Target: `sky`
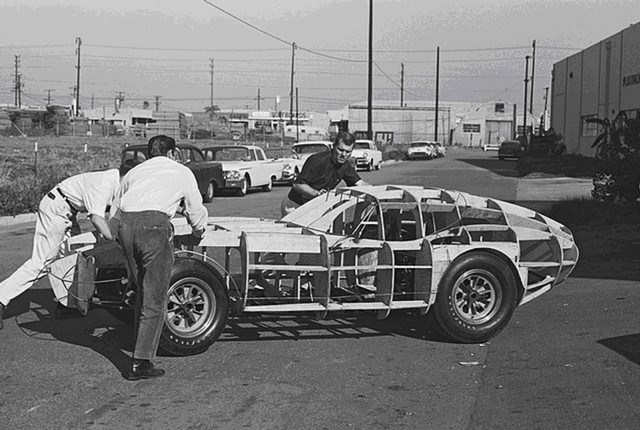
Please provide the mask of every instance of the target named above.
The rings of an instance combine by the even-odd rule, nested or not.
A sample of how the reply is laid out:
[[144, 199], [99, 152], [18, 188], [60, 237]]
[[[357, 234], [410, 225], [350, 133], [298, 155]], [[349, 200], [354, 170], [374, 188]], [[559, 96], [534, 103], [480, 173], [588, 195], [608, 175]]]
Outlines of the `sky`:
[[[369, 0], [37, 0], [0, 0], [0, 103], [13, 103], [17, 55], [21, 78], [23, 105], [70, 104], [77, 77], [78, 43], [80, 39], [80, 107], [113, 106], [116, 96], [123, 96], [126, 106], [141, 107], [145, 101], [161, 110], [202, 111], [211, 104], [211, 63], [213, 67], [213, 101], [222, 109], [244, 108], [289, 110], [292, 58], [298, 110], [320, 112], [367, 100], [368, 69]], [[440, 48], [439, 101], [477, 102], [504, 101], [521, 105], [524, 101], [525, 55], [533, 55], [532, 43], [535, 39], [534, 112], [543, 110], [545, 87], [550, 87], [553, 64], [639, 21], [640, 0], [373, 0], [373, 100], [399, 106], [401, 96], [406, 103], [435, 104], [436, 48]], [[298, 47], [292, 56], [292, 42]]]

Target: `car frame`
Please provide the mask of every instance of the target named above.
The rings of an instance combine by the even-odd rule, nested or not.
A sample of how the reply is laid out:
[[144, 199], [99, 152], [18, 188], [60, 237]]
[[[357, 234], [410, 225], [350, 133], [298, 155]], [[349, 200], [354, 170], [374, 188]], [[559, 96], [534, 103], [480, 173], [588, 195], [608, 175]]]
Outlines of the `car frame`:
[[[190, 169], [193, 173], [196, 179], [204, 203], [208, 203], [212, 201], [215, 196], [222, 187], [224, 183], [222, 164], [218, 162], [212, 162], [206, 161], [203, 153], [197, 146], [187, 143], [176, 143], [176, 160]], [[132, 159], [138, 162], [144, 162], [148, 157], [147, 148], [146, 144], [127, 145], [121, 152], [121, 162]]]
[[[452, 341], [468, 343], [485, 342], [499, 333], [508, 323], [517, 307], [538, 297], [566, 279], [577, 264], [579, 253], [571, 231], [561, 224], [535, 211], [502, 201], [445, 189], [413, 186], [383, 185], [339, 188], [314, 199], [279, 220], [235, 217], [210, 217], [203, 241], [194, 242], [184, 218], [174, 219], [176, 254], [160, 346], [163, 351], [178, 355], [196, 354], [210, 347], [223, 331], [229, 316], [269, 314], [304, 315], [322, 319], [331, 313], [370, 311], [383, 320], [394, 311], [411, 309], [420, 314], [430, 313], [438, 329]], [[50, 266], [49, 279], [55, 289], [62, 285], [69, 291], [70, 305], [85, 304], [83, 312], [92, 307], [104, 307], [118, 317], [130, 319], [135, 287], [127, 281], [121, 254], [114, 243], [96, 243], [94, 234], [88, 233], [68, 239], [64, 256]]]

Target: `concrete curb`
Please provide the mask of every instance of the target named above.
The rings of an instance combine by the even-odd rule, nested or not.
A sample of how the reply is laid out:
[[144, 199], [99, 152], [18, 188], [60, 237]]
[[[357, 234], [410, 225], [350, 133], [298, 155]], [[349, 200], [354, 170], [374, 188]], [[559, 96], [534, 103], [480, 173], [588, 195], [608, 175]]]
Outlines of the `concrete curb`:
[[22, 214], [14, 216], [4, 216], [0, 217], [0, 227], [10, 226], [13, 225], [25, 223], [30, 223], [35, 222], [37, 215], [36, 213], [29, 213], [27, 214]]

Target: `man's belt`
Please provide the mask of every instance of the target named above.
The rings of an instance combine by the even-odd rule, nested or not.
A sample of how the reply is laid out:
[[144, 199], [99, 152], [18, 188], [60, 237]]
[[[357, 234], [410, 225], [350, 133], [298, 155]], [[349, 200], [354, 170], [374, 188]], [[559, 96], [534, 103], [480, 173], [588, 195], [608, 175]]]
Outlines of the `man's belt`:
[[72, 212], [75, 213], [79, 212], [71, 203], [69, 200], [60, 188], [61, 187], [56, 187], [55, 189], [47, 193], [47, 196], [53, 200], [55, 200], [56, 196], [53, 192], [55, 190], [59, 195], [68, 205]]

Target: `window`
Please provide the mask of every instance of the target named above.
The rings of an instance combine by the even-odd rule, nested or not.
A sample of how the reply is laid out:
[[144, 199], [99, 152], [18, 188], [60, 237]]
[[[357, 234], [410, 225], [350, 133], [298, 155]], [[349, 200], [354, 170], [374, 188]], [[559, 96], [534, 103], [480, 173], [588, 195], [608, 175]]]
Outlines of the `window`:
[[503, 103], [496, 103], [495, 106], [495, 113], [504, 113], [505, 111], [505, 104]]
[[582, 125], [581, 136], [586, 137], [594, 137], [598, 135], [599, 127], [599, 123], [595, 122], [588, 121], [599, 117], [595, 114], [589, 115], [582, 116]]
[[481, 128], [480, 125], [481, 124], [469, 124], [465, 123], [464, 125], [463, 123], [463, 132], [468, 133], [480, 133]]

